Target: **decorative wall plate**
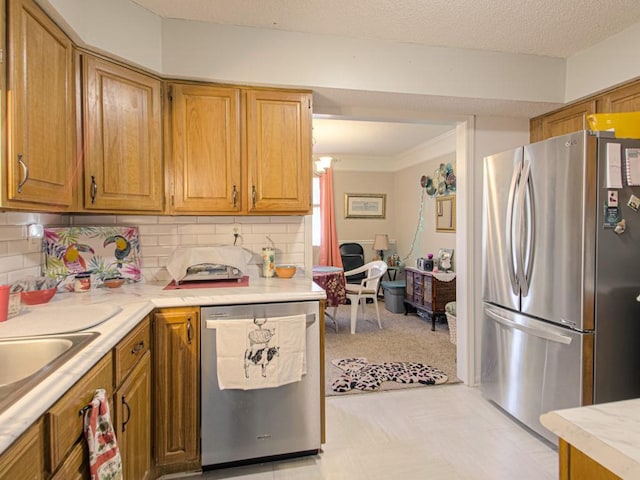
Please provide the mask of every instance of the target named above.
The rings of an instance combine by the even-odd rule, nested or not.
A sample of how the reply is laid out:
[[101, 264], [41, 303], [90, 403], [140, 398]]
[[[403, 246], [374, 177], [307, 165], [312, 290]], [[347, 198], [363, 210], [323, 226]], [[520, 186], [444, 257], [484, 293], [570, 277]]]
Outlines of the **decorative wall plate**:
[[45, 228], [43, 246], [45, 254], [45, 275], [62, 280], [58, 286], [58, 291], [72, 291], [74, 278], [77, 273], [90, 272], [95, 286], [102, 286], [104, 278], [122, 277], [128, 282], [136, 282], [141, 280], [141, 260], [138, 228], [134, 226], [128, 227], [110, 226], [106, 227], [98, 226]]

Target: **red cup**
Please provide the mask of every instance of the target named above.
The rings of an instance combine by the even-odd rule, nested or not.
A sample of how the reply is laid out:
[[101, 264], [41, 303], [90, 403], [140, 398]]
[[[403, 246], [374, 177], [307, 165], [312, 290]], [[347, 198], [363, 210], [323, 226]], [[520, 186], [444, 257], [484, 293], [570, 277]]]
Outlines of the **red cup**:
[[10, 285], [0, 285], [0, 322], [7, 320], [8, 316], [8, 305], [9, 301]]

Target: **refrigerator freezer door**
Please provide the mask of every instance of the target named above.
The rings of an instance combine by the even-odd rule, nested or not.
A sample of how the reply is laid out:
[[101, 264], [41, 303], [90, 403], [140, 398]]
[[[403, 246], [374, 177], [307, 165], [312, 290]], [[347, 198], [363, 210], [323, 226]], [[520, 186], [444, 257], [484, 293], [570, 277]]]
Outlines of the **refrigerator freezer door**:
[[[526, 191], [529, 200], [523, 202], [527, 220], [535, 211], [535, 223], [525, 221], [526, 227], [522, 245], [528, 289], [522, 293], [521, 312], [535, 317], [582, 330], [591, 330], [593, 325], [584, 326], [585, 308], [590, 309], [589, 318], [593, 316], [593, 301], [587, 302], [584, 294], [593, 291], [593, 282], [587, 274], [592, 270], [595, 257], [592, 242], [595, 219], [595, 182], [596, 176], [595, 139], [591, 138], [583, 131], [524, 146], [524, 164], [530, 168], [532, 191]], [[587, 143], [593, 143], [593, 159], [587, 159]]]
[[483, 317], [481, 387], [484, 396], [498, 405], [533, 430], [553, 443], [557, 443], [557, 438], [539, 423], [539, 415], [551, 410], [581, 406], [583, 399], [583, 382], [588, 387], [590, 383], [588, 378], [584, 381], [583, 355], [592, 343], [593, 334], [579, 333], [484, 303]]
[[517, 195], [517, 184], [522, 166], [523, 148], [518, 149], [489, 156], [484, 159], [483, 189], [484, 193], [483, 246], [483, 273], [484, 277], [483, 288], [483, 297], [484, 301], [507, 307], [517, 311], [520, 307], [520, 298], [515, 269], [515, 246], [516, 236], [514, 230], [515, 203]]

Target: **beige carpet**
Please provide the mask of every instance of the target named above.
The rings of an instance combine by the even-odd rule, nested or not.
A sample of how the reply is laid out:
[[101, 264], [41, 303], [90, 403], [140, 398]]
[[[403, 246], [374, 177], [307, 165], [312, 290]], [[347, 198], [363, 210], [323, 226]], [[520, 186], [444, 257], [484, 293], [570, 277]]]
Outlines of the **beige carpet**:
[[[325, 363], [326, 381], [325, 390], [327, 396], [354, 393], [363, 393], [360, 389], [344, 393], [334, 392], [330, 386], [341, 375], [342, 371], [330, 362], [335, 359], [351, 357], [365, 357], [370, 363], [393, 362], [417, 362], [437, 368], [448, 375], [447, 383], [456, 383], [460, 381], [456, 376], [456, 346], [450, 343], [448, 325], [443, 321], [436, 322], [436, 331], [431, 331], [431, 322], [419, 317], [413, 312], [407, 315], [391, 313], [386, 309], [383, 300], [378, 300], [383, 330], [378, 329], [373, 303], [365, 306], [365, 320], [362, 319], [361, 312], [356, 326], [356, 334], [350, 335], [350, 305], [343, 305], [337, 308], [338, 334], [330, 319], [326, 317], [325, 332]], [[384, 382], [378, 391], [423, 386], [412, 384], [401, 384], [393, 382]], [[330, 307], [326, 311], [331, 315], [334, 309]]]

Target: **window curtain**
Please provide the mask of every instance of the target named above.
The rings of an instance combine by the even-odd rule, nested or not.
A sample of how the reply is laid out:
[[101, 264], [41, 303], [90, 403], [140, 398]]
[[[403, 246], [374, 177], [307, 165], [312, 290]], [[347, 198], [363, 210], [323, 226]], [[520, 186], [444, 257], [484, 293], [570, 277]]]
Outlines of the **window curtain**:
[[321, 228], [321, 237], [319, 253], [319, 265], [343, 267], [342, 261], [339, 250], [339, 247], [336, 230], [332, 167], [329, 167], [320, 178], [320, 206]]

